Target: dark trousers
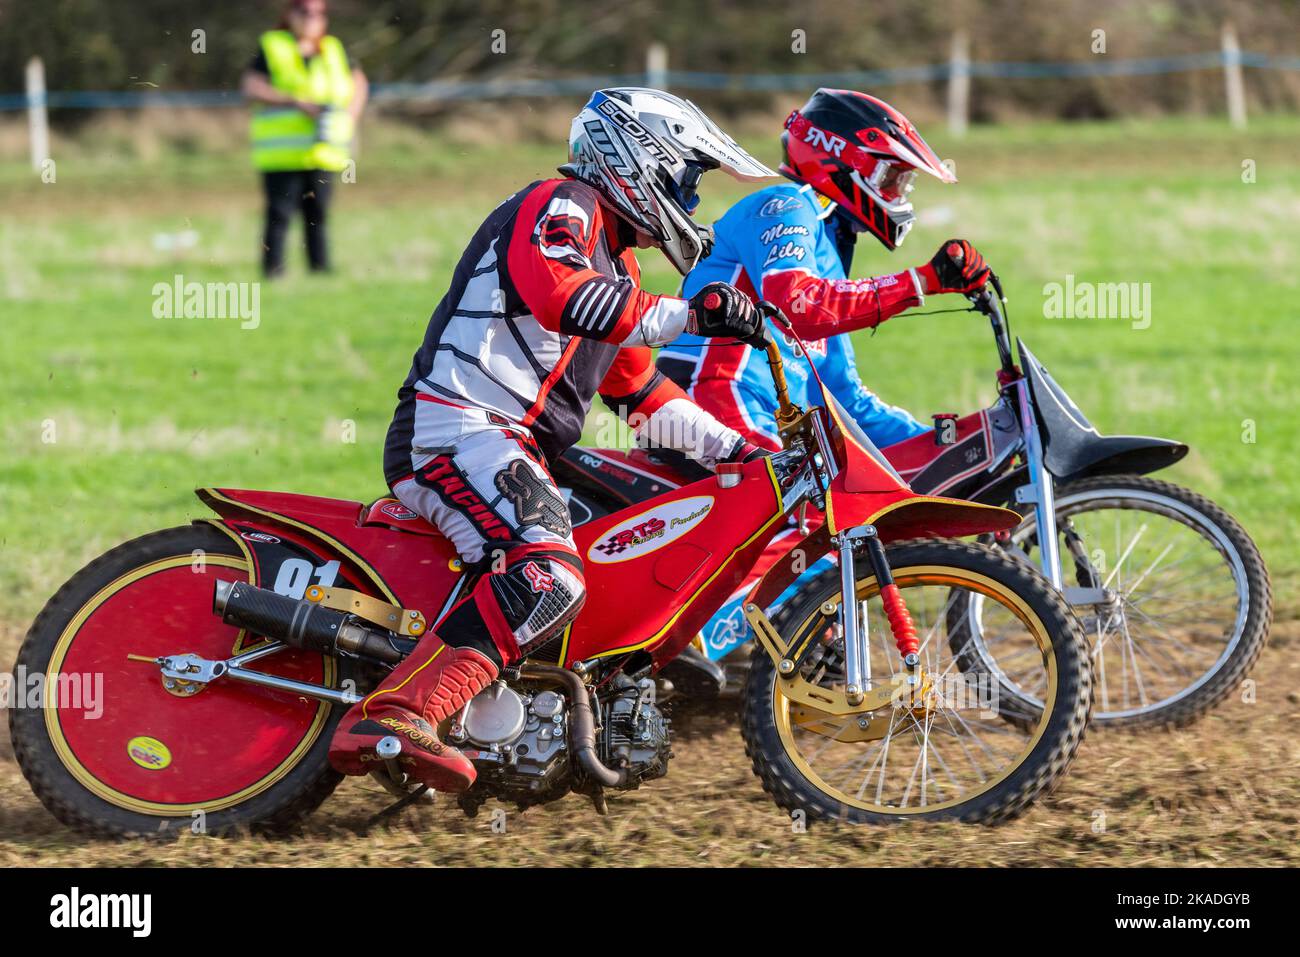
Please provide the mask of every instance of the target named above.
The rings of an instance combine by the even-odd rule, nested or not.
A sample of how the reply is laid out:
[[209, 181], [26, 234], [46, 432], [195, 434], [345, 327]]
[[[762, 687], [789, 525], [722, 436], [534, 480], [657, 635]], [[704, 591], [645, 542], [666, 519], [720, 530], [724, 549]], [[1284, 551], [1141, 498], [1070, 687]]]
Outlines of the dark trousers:
[[284, 271], [284, 247], [287, 230], [295, 211], [301, 210], [304, 222], [306, 247], [310, 268], [314, 271], [329, 270], [329, 262], [326, 227], [327, 210], [333, 186], [333, 173], [320, 170], [264, 172], [263, 182], [266, 199], [266, 220], [263, 241], [263, 273], [269, 277], [279, 275]]

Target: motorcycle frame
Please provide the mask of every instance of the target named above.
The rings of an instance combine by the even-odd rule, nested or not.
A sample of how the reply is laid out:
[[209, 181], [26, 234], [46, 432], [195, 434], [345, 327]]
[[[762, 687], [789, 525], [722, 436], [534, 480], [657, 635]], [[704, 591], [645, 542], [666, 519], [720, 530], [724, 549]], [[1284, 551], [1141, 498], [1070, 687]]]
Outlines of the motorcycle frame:
[[1003, 393], [1014, 390], [1016, 407], [1019, 417], [1029, 482], [1015, 489], [1015, 501], [1019, 504], [1033, 503], [1039, 536], [1041, 570], [1057, 591], [1062, 591], [1062, 572], [1060, 564], [1056, 522], [1054, 477], [1045, 465], [1043, 443], [1027, 378], [1012, 359], [1009, 329], [1003, 309], [1005, 301], [999, 281], [993, 276], [992, 289], [987, 288], [971, 299], [978, 305], [981, 299], [987, 306], [986, 310], [995, 338], [1001, 363], [1000, 381], [1004, 381]]

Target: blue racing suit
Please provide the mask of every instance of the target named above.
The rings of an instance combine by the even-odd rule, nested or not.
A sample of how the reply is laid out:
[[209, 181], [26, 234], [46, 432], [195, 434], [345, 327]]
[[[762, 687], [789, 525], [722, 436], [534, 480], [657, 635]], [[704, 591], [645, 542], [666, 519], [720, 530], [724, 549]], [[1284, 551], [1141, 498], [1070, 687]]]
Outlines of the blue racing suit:
[[[853, 246], [838, 234], [844, 229], [840, 219], [822, 207], [811, 188], [790, 183], [768, 187], [739, 201], [716, 223], [713, 252], [686, 277], [682, 294], [688, 298], [711, 281], [729, 282], [755, 297], [769, 299], [783, 308], [805, 340], [822, 381], [877, 446], [884, 447], [927, 430], [909, 412], [886, 403], [865, 387], [860, 378], [850, 337], [836, 333], [868, 327], [922, 300], [919, 282], [912, 271], [860, 282], [846, 280], [846, 264]], [[758, 444], [771, 449], [780, 449], [773, 413], [777, 401], [771, 376], [762, 353], [741, 345], [684, 334], [659, 351], [657, 366], [711, 413]], [[805, 363], [795, 357], [790, 337], [779, 336], [791, 400], [804, 407], [820, 402]]]
[[[848, 331], [870, 327], [923, 301], [922, 283], [913, 270], [869, 280], [852, 281], [845, 278], [852, 256], [852, 236], [842, 217], [824, 207], [810, 187], [786, 183], [762, 189], [735, 204], [716, 224], [713, 252], [686, 277], [682, 294], [687, 298], [711, 281], [729, 282], [754, 297], [770, 300], [783, 309], [806, 345], [823, 383], [878, 447], [888, 446], [929, 430], [906, 411], [886, 403], [865, 387], [859, 375]], [[684, 334], [659, 351], [657, 367], [718, 419], [757, 444], [775, 451], [781, 447], [774, 416], [777, 399], [764, 354], [747, 346]], [[740, 610], [742, 589], [703, 628], [705, 652], [717, 660], [748, 638], [748, 629]], [[823, 403], [807, 364], [795, 355], [793, 339], [778, 334], [791, 401], [805, 408]], [[805, 575], [815, 574], [830, 564], [827, 559], [812, 566]], [[777, 537], [789, 540], [792, 531]]]

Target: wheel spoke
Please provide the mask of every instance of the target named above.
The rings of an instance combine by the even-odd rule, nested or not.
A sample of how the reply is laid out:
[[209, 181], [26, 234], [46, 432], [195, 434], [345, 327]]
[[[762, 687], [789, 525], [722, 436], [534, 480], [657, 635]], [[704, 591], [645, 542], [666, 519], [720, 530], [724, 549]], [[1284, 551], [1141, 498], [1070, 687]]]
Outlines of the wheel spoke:
[[[1103, 583], [1103, 587], [1108, 587], [1113, 579], [1119, 574], [1125, 561], [1132, 550], [1146, 531], [1147, 524], [1143, 523], [1124, 549], [1115, 563], [1110, 573]], [[1117, 547], [1119, 542], [1118, 523], [1117, 519]]]
[[1137, 578], [1136, 580], [1130, 583], [1126, 591], [1130, 593], [1136, 590], [1140, 585], [1163, 560], [1173, 548], [1173, 544], [1171, 541]]
[[[1113, 487], [1096, 481], [1091, 489], [1072, 493], [1068, 486], [1058, 489], [1057, 512], [1065, 569], [1084, 563], [1098, 573], [1095, 579], [1118, 597], [1114, 609], [1099, 608], [1084, 621], [1092, 642], [1098, 718], [1104, 720], [1117, 713], [1147, 713], [1193, 693], [1224, 663], [1247, 629], [1251, 584], [1232, 537], [1209, 513], [1182, 497], [1175, 487], [1168, 495], [1158, 490], [1159, 483], [1119, 478]], [[969, 655], [1003, 658], [995, 634], [975, 617]], [[1006, 692], [1032, 705], [1037, 689], [1005, 663]], [[1036, 525], [1029, 519], [1013, 534], [1012, 545], [1036, 546]], [[1109, 568], [1096, 554], [1099, 547], [1114, 557]], [[1090, 585], [1087, 572], [1077, 572], [1080, 585]], [[1065, 540], [1067, 530], [1079, 537]]]

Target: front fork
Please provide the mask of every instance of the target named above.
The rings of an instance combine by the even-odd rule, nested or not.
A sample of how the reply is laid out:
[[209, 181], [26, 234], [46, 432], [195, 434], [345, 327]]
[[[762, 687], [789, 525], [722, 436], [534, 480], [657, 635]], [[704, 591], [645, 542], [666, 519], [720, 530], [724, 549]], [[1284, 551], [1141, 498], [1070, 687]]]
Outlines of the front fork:
[[1018, 389], [1018, 405], [1030, 483], [1015, 489], [1015, 499], [1018, 504], [1034, 504], [1042, 571], [1056, 590], [1062, 591], [1062, 581], [1056, 520], [1053, 476], [1045, 465], [1041, 437], [1036, 416], [1029, 396], [1027, 381], [1021, 380]]
[[886, 553], [874, 526], [866, 525], [841, 532], [838, 537], [838, 550], [841, 580], [841, 622], [845, 653], [846, 685], [845, 694], [849, 704], [858, 705], [871, 688], [868, 622], [856, 595], [855, 544], [863, 545], [879, 587], [882, 604], [910, 683], [916, 684], [919, 659], [919, 645], [914, 624], [898, 587], [893, 580]]

